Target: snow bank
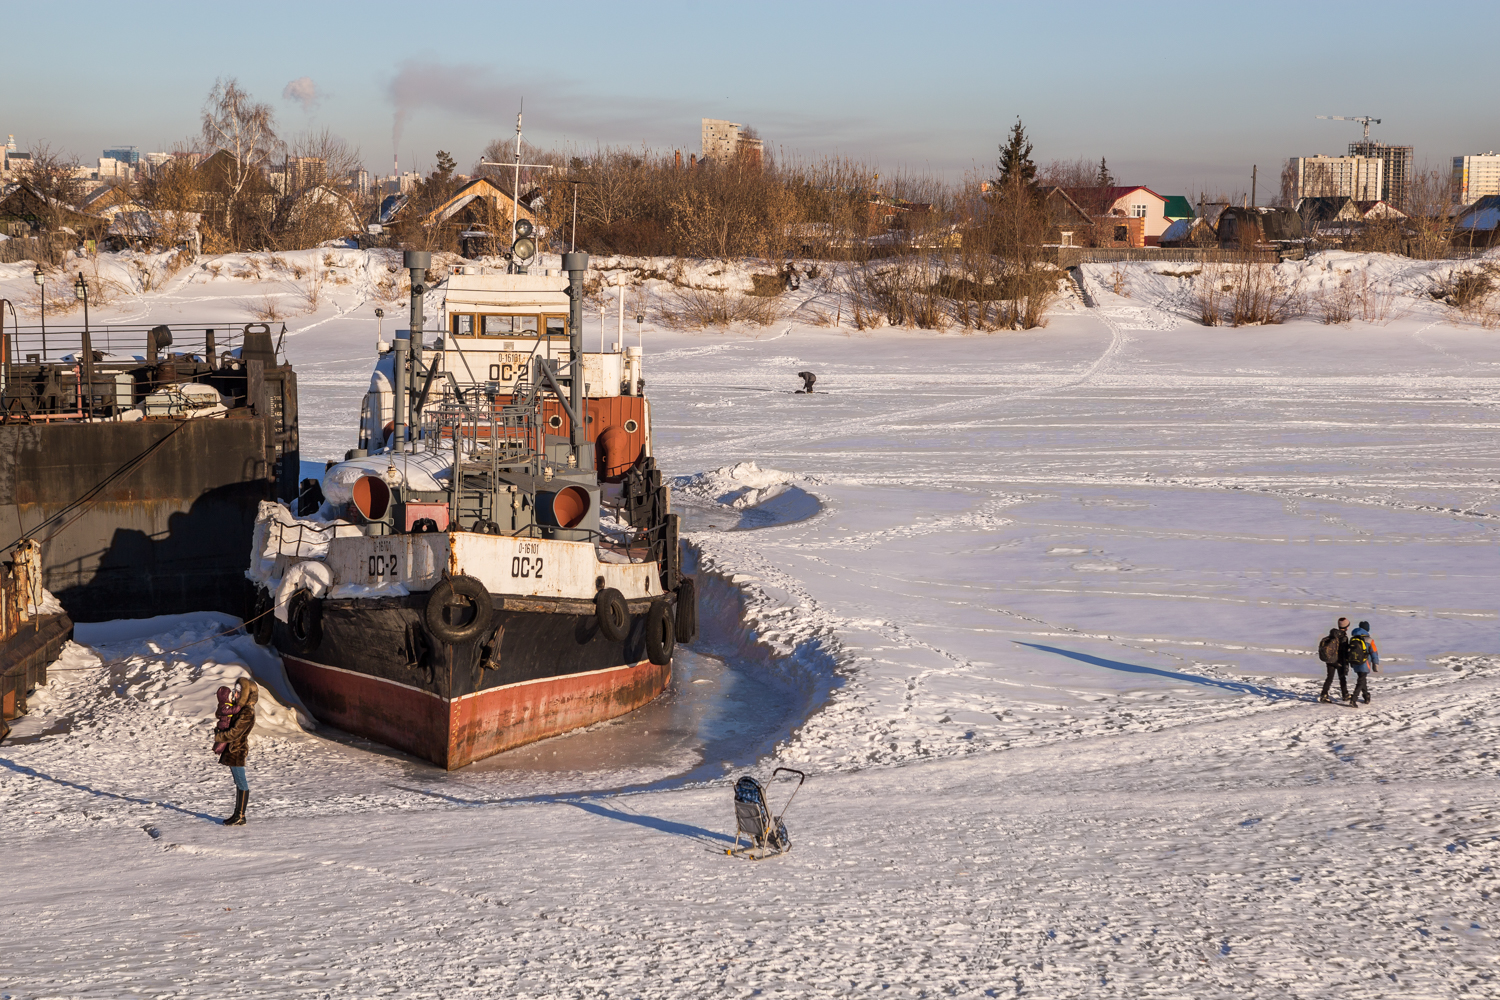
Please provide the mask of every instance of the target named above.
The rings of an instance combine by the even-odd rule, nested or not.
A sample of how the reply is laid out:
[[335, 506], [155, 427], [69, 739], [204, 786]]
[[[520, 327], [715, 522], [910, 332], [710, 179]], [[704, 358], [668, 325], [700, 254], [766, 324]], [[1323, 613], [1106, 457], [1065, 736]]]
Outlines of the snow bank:
[[680, 500], [705, 504], [712, 503], [742, 510], [755, 506], [782, 493], [797, 477], [792, 474], [770, 469], [761, 470], [754, 460], [673, 479], [670, 484], [675, 494]]
[[[134, 620], [79, 624], [75, 627], [74, 644], [88, 649], [96, 667], [114, 680], [113, 689], [120, 696], [131, 698], [160, 713], [212, 729], [216, 689], [248, 674], [262, 690], [257, 709], [256, 733], [283, 736], [314, 730], [317, 726], [286, 679], [281, 659], [271, 650], [259, 646], [240, 629], [241, 619], [220, 613], [202, 612]], [[88, 656], [73, 655], [70, 662], [75, 667], [88, 666]]]

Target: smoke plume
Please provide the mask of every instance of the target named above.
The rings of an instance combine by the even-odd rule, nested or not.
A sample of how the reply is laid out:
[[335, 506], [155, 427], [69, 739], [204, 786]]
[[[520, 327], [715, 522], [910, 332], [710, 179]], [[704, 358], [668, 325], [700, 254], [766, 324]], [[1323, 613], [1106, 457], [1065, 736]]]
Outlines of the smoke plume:
[[318, 105], [324, 96], [310, 76], [304, 76], [285, 84], [282, 95], [283, 99], [301, 103], [304, 113], [311, 113]]
[[389, 86], [389, 97], [395, 107], [392, 138], [393, 148], [399, 148], [405, 124], [414, 111], [425, 108], [443, 111], [483, 121], [504, 122], [513, 114], [519, 96], [508, 91], [495, 79], [490, 68], [474, 65], [448, 65], [416, 60], [408, 60], [401, 63], [397, 74]]

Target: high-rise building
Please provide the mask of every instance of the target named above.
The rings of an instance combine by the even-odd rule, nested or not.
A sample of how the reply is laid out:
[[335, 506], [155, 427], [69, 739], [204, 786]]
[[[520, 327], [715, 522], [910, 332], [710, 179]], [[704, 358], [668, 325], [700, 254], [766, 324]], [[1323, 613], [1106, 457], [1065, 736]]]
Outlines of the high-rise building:
[[1453, 157], [1453, 195], [1455, 204], [1462, 206], [1471, 204], [1483, 196], [1500, 195], [1500, 156], [1491, 150], [1488, 154]]
[[1382, 199], [1383, 161], [1377, 158], [1360, 156], [1339, 157], [1319, 155], [1292, 159], [1296, 174], [1295, 200], [1312, 197], [1348, 197], [1356, 201], [1373, 201]]
[[1412, 175], [1413, 147], [1409, 146], [1389, 145], [1378, 141], [1349, 143], [1349, 156], [1376, 157], [1383, 162], [1380, 199], [1396, 209], [1405, 209], [1408, 185]]
[[116, 148], [103, 150], [101, 154], [102, 157], [119, 161], [133, 168], [139, 165], [141, 156], [136, 146], [121, 146]]
[[702, 159], [728, 162], [738, 159], [759, 166], [763, 156], [763, 141], [755, 134], [755, 130], [744, 125], [728, 121], [704, 118], [702, 122]]

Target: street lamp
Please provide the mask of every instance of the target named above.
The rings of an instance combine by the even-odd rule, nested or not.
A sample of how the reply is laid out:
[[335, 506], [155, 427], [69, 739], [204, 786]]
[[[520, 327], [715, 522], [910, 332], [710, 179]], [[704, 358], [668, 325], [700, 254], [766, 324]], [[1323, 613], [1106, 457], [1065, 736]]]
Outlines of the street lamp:
[[635, 316], [638, 326], [638, 347], [643, 347], [643, 330], [644, 314], [640, 313]]
[[37, 265], [33, 272], [34, 281], [40, 290], [39, 296], [41, 304], [41, 322], [42, 356], [44, 362], [47, 358], [46, 336], [45, 325], [45, 277], [39, 265]]
[[85, 315], [85, 324], [82, 336], [82, 387], [84, 396], [82, 408], [88, 415], [92, 416], [92, 406], [94, 382], [93, 354], [89, 326], [88, 295], [88, 286], [81, 271], [79, 272], [74, 287], [76, 298], [82, 301]]

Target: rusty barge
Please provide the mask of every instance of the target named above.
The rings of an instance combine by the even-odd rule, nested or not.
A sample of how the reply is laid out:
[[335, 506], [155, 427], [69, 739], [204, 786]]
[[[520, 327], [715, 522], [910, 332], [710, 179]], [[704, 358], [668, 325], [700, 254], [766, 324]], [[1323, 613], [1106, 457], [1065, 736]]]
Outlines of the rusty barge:
[[[0, 299], [0, 723], [26, 712], [26, 699], [71, 636], [73, 623], [207, 610], [241, 613], [250, 594], [243, 563], [260, 503], [296, 491], [299, 471], [296, 377], [266, 324], [119, 325], [85, 325], [18, 327], [11, 304]], [[81, 274], [76, 288], [82, 298], [88, 290]]]
[[278, 358], [278, 342], [266, 324], [231, 326], [209, 323], [147, 326], [0, 327], [0, 558], [28, 538], [39, 543], [43, 583], [75, 621], [94, 621], [206, 610], [242, 613], [249, 590], [242, 573], [259, 502], [295, 494], [299, 471], [296, 376], [290, 364]]
[[469, 267], [447, 279], [439, 339], [425, 341], [423, 302], [430, 254], [407, 251], [412, 286], [410, 327], [379, 346], [355, 449], [323, 475], [321, 505], [262, 504], [249, 574], [259, 589], [252, 623], [258, 642], [275, 644], [298, 695], [317, 718], [452, 769], [522, 744], [624, 714], [656, 698], [669, 683], [674, 646], [696, 636], [695, 583], [681, 574], [676, 518], [651, 451], [651, 421], [639, 347], [584, 353], [581, 310], [587, 254], [564, 254], [561, 272], [486, 274]]

